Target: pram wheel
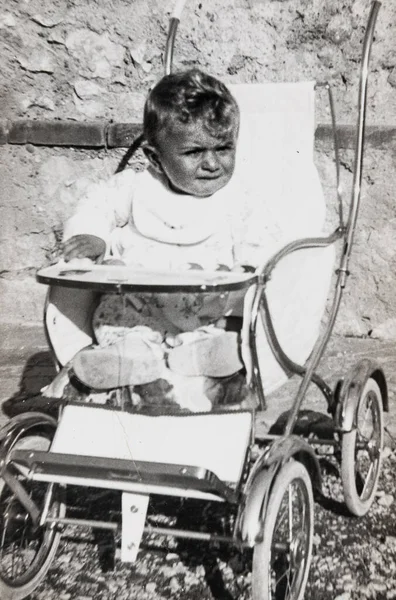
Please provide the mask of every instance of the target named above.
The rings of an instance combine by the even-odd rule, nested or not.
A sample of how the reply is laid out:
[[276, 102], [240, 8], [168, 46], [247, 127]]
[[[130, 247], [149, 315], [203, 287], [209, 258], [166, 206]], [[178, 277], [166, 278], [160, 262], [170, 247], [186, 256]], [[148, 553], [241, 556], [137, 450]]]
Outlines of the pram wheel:
[[359, 399], [354, 417], [354, 427], [350, 432], [344, 433], [342, 437], [341, 474], [346, 504], [351, 513], [357, 516], [362, 516], [367, 513], [373, 501], [377, 488], [381, 465], [383, 442], [383, 401], [381, 391], [378, 384], [373, 378], [369, 378], [366, 383]]
[[303, 464], [294, 460], [289, 460], [282, 468], [277, 476], [268, 501], [268, 506], [263, 526], [263, 540], [254, 547], [252, 581], [252, 594], [253, 600], [302, 600], [308, 576], [312, 550], [314, 519], [312, 484], [307, 470]]
[[[35, 527], [29, 514], [3, 479], [0, 479], [0, 599], [5, 600], [19, 600], [29, 595], [37, 586], [45, 576], [53, 559], [60, 541], [60, 532], [53, 526], [39, 526]], [[23, 437], [17, 437], [11, 449], [27, 449], [47, 451], [51, 442], [51, 433], [36, 433], [31, 432]], [[35, 502], [40, 511], [43, 509], [46, 493], [49, 488], [48, 484], [28, 480], [22, 475], [18, 475], [18, 479], [28, 494]], [[48, 514], [53, 517], [65, 516], [65, 506], [59, 498], [59, 488], [54, 488]]]

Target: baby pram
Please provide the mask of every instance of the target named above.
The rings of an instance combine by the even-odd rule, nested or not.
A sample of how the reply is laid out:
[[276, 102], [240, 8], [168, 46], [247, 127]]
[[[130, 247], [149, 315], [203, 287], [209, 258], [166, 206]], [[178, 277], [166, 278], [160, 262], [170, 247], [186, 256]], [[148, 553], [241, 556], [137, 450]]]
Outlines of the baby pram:
[[[89, 315], [98, 292], [122, 293], [139, 290], [157, 292], [246, 290], [243, 332], [243, 355], [248, 379], [264, 410], [266, 393], [279, 386], [293, 372], [302, 378], [282, 432], [257, 434], [254, 411], [221, 412], [206, 414], [148, 416], [116, 407], [94, 404], [64, 403], [58, 420], [44, 413], [32, 412], [11, 419], [1, 433], [0, 544], [0, 595], [4, 600], [24, 598], [37, 587], [52, 564], [64, 526], [75, 523], [121, 532], [121, 557], [127, 561], [135, 560], [143, 532], [235, 544], [243, 550], [253, 549], [252, 572], [252, 597], [256, 599], [285, 598], [302, 599], [309, 571], [314, 525], [312, 488], [320, 489], [321, 479], [316, 449], [331, 447], [341, 456], [341, 471], [346, 503], [351, 512], [361, 516], [369, 510], [377, 488], [383, 442], [383, 411], [388, 409], [386, 381], [382, 369], [368, 358], [358, 363], [332, 390], [315, 371], [331, 334], [347, 277], [360, 197], [368, 63], [379, 3], [372, 3], [363, 49], [359, 104], [359, 114], [352, 200], [346, 224], [340, 203], [340, 225], [328, 237], [301, 237], [310, 233], [310, 220], [293, 218], [293, 206], [288, 206], [288, 222], [301, 223], [301, 231], [294, 227], [275, 240], [255, 274], [188, 272], [184, 278], [170, 273], [136, 273], [125, 267], [94, 266], [82, 269], [56, 265], [39, 271], [37, 280], [50, 286], [44, 322], [57, 365], [61, 366], [92, 340]], [[257, 192], [255, 155], [257, 146], [280, 163], [273, 175], [274, 194], [279, 180], [292, 183], [297, 198], [294, 209], [304, 215], [317, 208], [309, 202], [321, 195], [312, 161], [314, 83], [240, 87], [234, 91], [241, 106], [254, 119], [242, 121], [241, 146], [246, 148], [237, 168], [249, 170], [250, 194]], [[210, 533], [151, 524], [147, 512], [150, 494], [195, 499], [229, 507], [230, 518], [227, 531]], [[68, 485], [121, 491], [121, 522], [72, 518], [68, 513], [66, 490]], [[334, 426], [324, 438], [312, 431], [308, 438], [293, 433], [305, 394], [311, 382], [322, 391]], [[333, 245], [339, 240], [341, 248], [335, 284], [335, 294], [325, 329], [316, 340], [333, 262]], [[170, 24], [165, 60], [167, 73], [171, 70], [174, 39], [184, 2], [178, 2]], [[283, 216], [286, 209], [281, 200], [291, 196], [285, 192], [273, 209]], [[308, 290], [307, 296], [295, 294], [290, 304], [290, 289]], [[70, 294], [78, 294], [78, 302], [69, 303]], [[265, 215], [277, 223], [277, 214]], [[263, 126], [268, 144], [259, 133]], [[331, 89], [326, 85], [332, 106]], [[309, 284], [314, 274], [316, 286]], [[283, 152], [276, 152], [276, 141]]]

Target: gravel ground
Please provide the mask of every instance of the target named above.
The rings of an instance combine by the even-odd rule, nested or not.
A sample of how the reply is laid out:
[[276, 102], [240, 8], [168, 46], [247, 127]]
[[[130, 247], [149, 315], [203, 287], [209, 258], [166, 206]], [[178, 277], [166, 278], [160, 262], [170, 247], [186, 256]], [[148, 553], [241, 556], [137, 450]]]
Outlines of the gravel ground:
[[[322, 459], [322, 471], [324, 475], [323, 496], [315, 502], [314, 553], [305, 600], [332, 600], [389, 599], [396, 598], [396, 513], [395, 492], [396, 475], [395, 426], [396, 355], [392, 344], [366, 339], [362, 340], [338, 338], [332, 342], [323, 362], [322, 372], [331, 384], [362, 356], [374, 356], [384, 367], [389, 383], [391, 410], [386, 422], [386, 446], [380, 483], [376, 498], [368, 515], [362, 518], [350, 517], [345, 508], [337, 463], [333, 460]], [[65, 532], [58, 553], [44, 582], [31, 596], [31, 600], [118, 600], [180, 598], [207, 600], [221, 599], [228, 600], [249, 598], [249, 556], [240, 554], [232, 548], [156, 538], [145, 538], [135, 565], [122, 564], [119, 558], [119, 548], [115, 548], [115, 564], [112, 538], [95, 535], [90, 531], [70, 526]], [[40, 348], [36, 361], [30, 357], [19, 374], [22, 378], [12, 400], [3, 401], [4, 418], [27, 407], [23, 399], [26, 391], [39, 387], [40, 374], [45, 379], [51, 375], [47, 357]], [[153, 505], [154, 513], [165, 514], [164, 519], [187, 518], [191, 526], [209, 523], [211, 514], [201, 513], [197, 502], [183, 507], [171, 502], [165, 505]], [[100, 507], [106, 512], [116, 507], [117, 498], [93, 491], [83, 496], [76, 490], [71, 490], [70, 498], [76, 509], [87, 514]], [[15, 380], [19, 371], [14, 362], [29, 354], [29, 343], [19, 352], [3, 347], [0, 371], [4, 376], [9, 372]], [[264, 418], [267, 422], [287, 406], [288, 393], [293, 387], [293, 382], [284, 392], [273, 400]], [[307, 406], [317, 409], [321, 408], [316, 397], [312, 395]], [[228, 518], [222, 514], [219, 523], [223, 525]], [[9, 378], [7, 385], [12, 388]]]

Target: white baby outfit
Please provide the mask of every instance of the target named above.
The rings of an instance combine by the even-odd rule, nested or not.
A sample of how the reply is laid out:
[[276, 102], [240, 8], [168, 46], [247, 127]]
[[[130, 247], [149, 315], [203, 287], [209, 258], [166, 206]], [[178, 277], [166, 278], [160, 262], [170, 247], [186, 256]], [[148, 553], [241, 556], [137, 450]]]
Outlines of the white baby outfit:
[[[106, 255], [121, 259], [129, 266], [151, 270], [164, 270], [181, 271], [196, 268], [211, 270], [222, 268], [232, 269], [235, 261], [235, 246], [232, 234], [231, 216], [236, 209], [239, 197], [236, 184], [232, 182], [208, 198], [199, 198], [173, 192], [164, 181], [149, 169], [141, 173], [126, 170], [107, 181], [92, 186], [84, 197], [78, 203], [75, 214], [66, 222], [64, 233], [64, 240], [79, 234], [93, 234], [105, 240], [107, 247]], [[163, 335], [191, 331], [222, 317], [226, 308], [227, 296], [223, 294], [129, 294], [125, 296], [104, 295], [93, 319], [94, 330], [98, 341], [101, 345], [108, 345], [133, 327], [145, 325]]]

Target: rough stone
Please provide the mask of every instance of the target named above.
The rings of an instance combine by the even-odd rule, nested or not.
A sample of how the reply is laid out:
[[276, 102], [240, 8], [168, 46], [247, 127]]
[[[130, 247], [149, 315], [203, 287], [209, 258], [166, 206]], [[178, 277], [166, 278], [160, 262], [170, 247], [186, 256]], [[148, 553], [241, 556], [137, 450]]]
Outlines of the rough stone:
[[393, 87], [396, 87], [396, 67], [392, 69], [392, 71], [389, 76], [388, 79], [389, 84]]
[[123, 66], [123, 60], [125, 52], [124, 47], [111, 41], [107, 33], [102, 34], [98, 34], [88, 29], [79, 29], [69, 33], [66, 38], [65, 44], [72, 57], [78, 62], [78, 72], [82, 75], [106, 79], [111, 77], [114, 68]]
[[37, 23], [47, 28], [51, 28], [63, 22], [65, 17], [65, 10], [60, 10], [51, 14], [43, 14], [39, 13], [32, 16], [32, 20]]
[[385, 56], [382, 61], [382, 66], [386, 68], [387, 69], [392, 68], [396, 66], [396, 50], [392, 49], [392, 50], [388, 52]]
[[53, 99], [47, 96], [40, 96], [33, 95], [29, 96], [25, 96], [21, 98], [20, 103], [21, 112], [26, 113], [30, 107], [36, 106], [44, 109], [54, 111], [55, 109], [55, 103]]
[[372, 330], [371, 337], [380, 339], [385, 340], [396, 339], [396, 318], [391, 318], [380, 324]]
[[152, 66], [147, 59], [147, 45], [146, 40], [140, 44], [130, 49], [130, 52], [133, 62], [138, 65], [146, 72], [151, 72]]
[[79, 79], [74, 84], [74, 89], [77, 96], [82, 100], [87, 100], [98, 97], [102, 97], [105, 93], [105, 89], [101, 86], [92, 81], [84, 79]]
[[42, 47], [36, 47], [31, 50], [27, 56], [22, 56], [21, 54], [18, 58], [18, 61], [25, 70], [33, 72], [53, 73], [56, 68], [56, 61], [53, 55], [47, 50]]
[[327, 35], [332, 42], [338, 45], [347, 40], [351, 37], [352, 31], [352, 21], [350, 17], [344, 14], [338, 14], [332, 17], [327, 27]]
[[3, 13], [1, 14], [0, 15], [0, 29], [7, 27], [15, 27], [16, 25], [16, 20], [13, 14], [9, 13]]
[[74, 97], [74, 102], [76, 107], [79, 112], [89, 119], [95, 119], [99, 117], [104, 117], [106, 113], [106, 104], [104, 101], [91, 99], [92, 100], [82, 101], [76, 94]]

